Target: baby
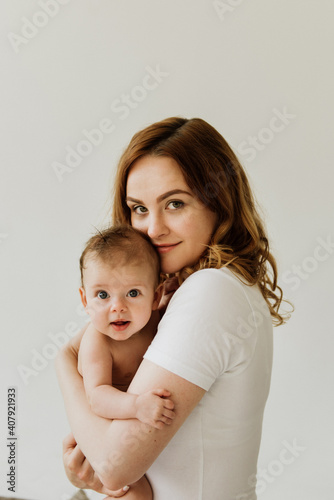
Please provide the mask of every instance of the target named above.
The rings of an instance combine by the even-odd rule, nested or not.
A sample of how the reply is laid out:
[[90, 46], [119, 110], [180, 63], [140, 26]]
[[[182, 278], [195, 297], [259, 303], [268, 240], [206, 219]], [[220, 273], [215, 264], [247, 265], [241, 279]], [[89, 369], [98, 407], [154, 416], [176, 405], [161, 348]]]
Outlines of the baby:
[[[157, 310], [161, 295], [161, 285], [159, 287], [160, 267], [158, 254], [147, 237], [130, 226], [117, 226], [106, 230], [92, 237], [80, 257], [81, 281], [80, 295], [83, 304], [92, 321], [83, 335], [79, 351], [78, 369], [83, 378], [87, 398], [92, 410], [102, 417], [110, 419], [126, 419], [135, 418], [158, 429], [171, 422], [175, 416], [173, 403], [169, 398], [171, 393], [164, 389], [158, 389], [139, 395], [127, 393], [127, 389], [142, 360], [145, 353], [155, 334], [157, 321], [151, 311]], [[153, 498], [146, 493], [151, 490], [144, 475], [127, 493], [127, 498]], [[139, 494], [145, 491], [145, 497]]]

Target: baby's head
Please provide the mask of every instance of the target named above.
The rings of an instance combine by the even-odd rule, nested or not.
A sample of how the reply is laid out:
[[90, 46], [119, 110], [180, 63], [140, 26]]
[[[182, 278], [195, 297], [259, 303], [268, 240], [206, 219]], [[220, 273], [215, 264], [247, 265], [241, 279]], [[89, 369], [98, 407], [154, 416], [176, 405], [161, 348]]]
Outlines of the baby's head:
[[115, 340], [126, 340], [139, 331], [148, 323], [153, 310], [157, 309], [161, 295], [161, 287], [159, 286], [160, 270], [159, 256], [147, 236], [130, 226], [114, 226], [95, 235], [88, 241], [80, 259], [81, 282], [80, 295], [86, 311], [89, 315], [93, 324], [97, 330]]

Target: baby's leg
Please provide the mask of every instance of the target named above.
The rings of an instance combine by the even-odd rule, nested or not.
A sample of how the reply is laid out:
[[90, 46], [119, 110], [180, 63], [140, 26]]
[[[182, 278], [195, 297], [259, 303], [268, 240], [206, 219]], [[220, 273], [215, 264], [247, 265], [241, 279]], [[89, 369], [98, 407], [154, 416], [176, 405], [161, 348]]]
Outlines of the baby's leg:
[[153, 495], [151, 487], [148, 480], [147, 480], [146, 476], [143, 476], [142, 478], [135, 483], [132, 484], [127, 494], [123, 496], [124, 500], [153, 500]]

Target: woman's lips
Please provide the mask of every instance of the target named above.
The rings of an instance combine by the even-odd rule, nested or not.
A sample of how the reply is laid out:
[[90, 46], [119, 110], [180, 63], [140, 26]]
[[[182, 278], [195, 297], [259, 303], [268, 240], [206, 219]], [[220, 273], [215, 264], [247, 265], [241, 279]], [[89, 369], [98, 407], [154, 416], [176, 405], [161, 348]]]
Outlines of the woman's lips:
[[131, 321], [119, 320], [117, 321], [111, 322], [112, 327], [117, 331], [122, 331], [126, 329], [129, 326], [130, 322]]
[[166, 253], [172, 250], [182, 242], [179, 242], [175, 244], [155, 245], [155, 246], [157, 250], [160, 254]]

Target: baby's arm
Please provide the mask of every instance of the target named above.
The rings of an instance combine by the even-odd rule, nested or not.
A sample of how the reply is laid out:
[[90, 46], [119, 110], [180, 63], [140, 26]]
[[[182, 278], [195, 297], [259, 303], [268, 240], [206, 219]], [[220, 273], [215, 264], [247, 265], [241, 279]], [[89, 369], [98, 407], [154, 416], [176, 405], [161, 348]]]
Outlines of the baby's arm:
[[96, 330], [93, 325], [89, 325], [80, 344], [78, 369], [83, 377], [87, 398], [92, 410], [98, 415], [105, 418], [114, 419], [126, 419], [135, 418], [156, 428], [160, 429], [166, 424], [170, 424], [175, 415], [173, 411], [174, 405], [172, 401], [164, 398], [170, 396], [169, 391], [162, 389], [153, 390], [141, 395], [126, 393], [112, 387], [112, 368], [113, 360], [107, 336]]

